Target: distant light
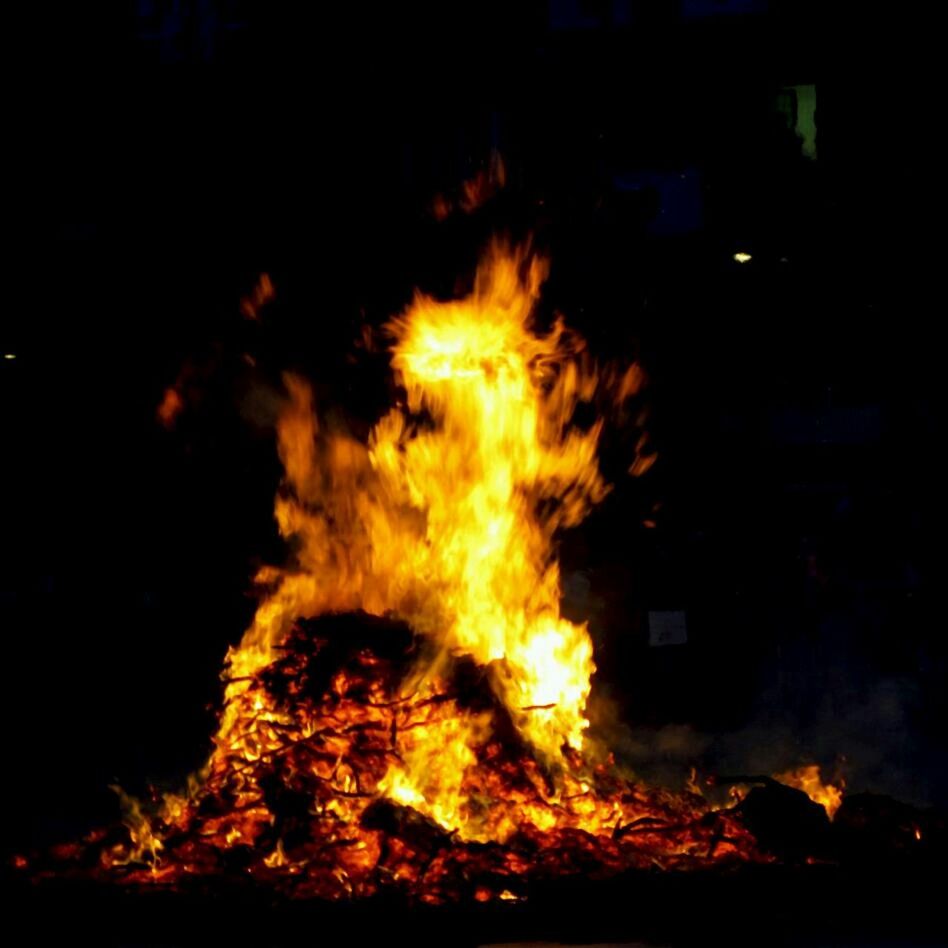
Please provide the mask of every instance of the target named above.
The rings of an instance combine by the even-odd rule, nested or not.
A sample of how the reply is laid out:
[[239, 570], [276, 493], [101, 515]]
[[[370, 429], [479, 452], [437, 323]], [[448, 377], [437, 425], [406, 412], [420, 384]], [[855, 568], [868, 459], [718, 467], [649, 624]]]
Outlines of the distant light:
[[17, 357], [15, 353], [5, 353], [3, 357], [6, 361], [7, 360], [11, 361], [16, 359]]
[[737, 263], [742, 264], [749, 262], [752, 258], [751, 254], [744, 252], [738, 252], [733, 255], [733, 258]]

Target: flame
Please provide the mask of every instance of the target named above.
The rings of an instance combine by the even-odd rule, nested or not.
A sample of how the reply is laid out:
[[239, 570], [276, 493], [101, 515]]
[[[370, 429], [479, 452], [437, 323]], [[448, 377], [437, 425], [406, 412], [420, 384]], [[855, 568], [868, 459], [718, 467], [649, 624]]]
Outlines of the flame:
[[463, 182], [459, 202], [461, 209], [466, 213], [470, 213], [482, 205], [506, 185], [506, 168], [502, 157], [499, 152], [492, 150], [487, 170], [481, 169], [471, 178]]
[[505, 187], [507, 178], [506, 167], [502, 156], [498, 151], [492, 150], [486, 167], [480, 169], [471, 177], [462, 182], [456, 201], [446, 194], [436, 194], [431, 203], [431, 212], [437, 221], [443, 222], [454, 212], [455, 207], [466, 214], [472, 213], [485, 204]]
[[803, 791], [814, 802], [822, 805], [825, 809], [829, 818], [833, 819], [842, 802], [845, 783], [841, 778], [837, 780], [838, 786], [821, 780], [820, 767], [815, 764], [802, 766], [779, 774], [774, 774], [774, 779], [786, 785]]
[[[435, 675], [448, 657], [468, 656], [487, 669], [491, 685], [525, 741], [548, 763], [564, 764], [564, 747], [580, 750], [588, 723], [584, 713], [594, 667], [588, 630], [560, 616], [560, 575], [551, 547], [556, 528], [576, 523], [607, 492], [595, 459], [600, 422], [584, 431], [569, 425], [577, 401], [593, 397], [597, 376], [577, 359], [583, 348], [558, 321], [546, 335], [533, 329], [533, 311], [547, 267], [538, 257], [495, 243], [478, 270], [473, 293], [463, 300], [440, 302], [419, 294], [405, 313], [386, 327], [394, 340], [392, 363], [407, 400], [378, 421], [365, 446], [341, 433], [320, 432], [308, 384], [293, 375], [285, 378], [289, 399], [277, 427], [288, 490], [278, 496], [275, 514], [281, 533], [298, 544], [297, 571], [266, 571], [257, 578], [273, 585], [239, 647], [228, 655], [230, 682], [218, 747], [230, 752], [244, 729], [238, 696], [251, 675], [267, 665], [297, 618], [357, 609], [402, 617], [433, 646], [410, 678], [410, 687]], [[465, 830], [460, 786], [488, 727], [482, 718], [461, 717], [421, 731], [380, 787], [392, 799], [415, 807], [450, 829]]]
[[175, 387], [171, 386], [164, 391], [162, 399], [156, 411], [157, 419], [164, 427], [169, 429], [173, 427], [178, 416], [181, 412], [184, 406], [184, 401], [179, 391]]
[[123, 865], [136, 862], [147, 862], [153, 869], [158, 867], [160, 852], [163, 848], [163, 843], [153, 829], [152, 822], [142, 808], [141, 802], [127, 794], [117, 785], [109, 786], [119, 797], [125, 824], [129, 828], [130, 845], [127, 849], [120, 845], [113, 848], [108, 862], [112, 865]]
[[[242, 679], [267, 664], [296, 618], [353, 609], [400, 616], [435, 646], [416, 678], [435, 673], [443, 657], [465, 655], [489, 669], [492, 684], [525, 740], [548, 761], [561, 759], [564, 744], [579, 750], [588, 722], [583, 714], [594, 667], [589, 632], [559, 615], [560, 576], [551, 548], [555, 529], [576, 523], [607, 492], [595, 459], [600, 422], [583, 431], [569, 425], [577, 401], [592, 398], [597, 376], [579, 366], [581, 346], [558, 322], [547, 335], [534, 331], [531, 315], [547, 268], [537, 257], [495, 243], [478, 272], [473, 293], [463, 300], [440, 302], [419, 294], [406, 312], [387, 327], [395, 341], [392, 363], [406, 394], [406, 403], [379, 420], [365, 446], [340, 433], [320, 433], [308, 384], [291, 375], [285, 379], [290, 398], [278, 424], [279, 447], [289, 489], [277, 499], [276, 516], [282, 534], [299, 544], [299, 571], [278, 574], [274, 592], [263, 602], [242, 644], [228, 656], [232, 678]], [[472, 728], [460, 728], [449, 736], [452, 748], [471, 743]], [[408, 770], [389, 784], [406, 797], [408, 784], [418, 785]], [[442, 736], [432, 735], [428, 749], [443, 753]], [[225, 721], [223, 740], [235, 722]]]
[[258, 280], [251, 293], [240, 300], [240, 310], [245, 319], [253, 321], [259, 320], [261, 309], [275, 297], [275, 290], [269, 274], [264, 272], [259, 276]]

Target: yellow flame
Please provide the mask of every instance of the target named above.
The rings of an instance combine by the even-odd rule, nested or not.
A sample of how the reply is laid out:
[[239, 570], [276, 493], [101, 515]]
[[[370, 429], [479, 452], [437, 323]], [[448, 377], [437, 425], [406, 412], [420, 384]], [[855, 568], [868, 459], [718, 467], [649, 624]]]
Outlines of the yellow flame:
[[425, 729], [414, 731], [416, 738], [402, 754], [402, 764], [390, 769], [379, 785], [379, 791], [396, 802], [411, 807], [428, 816], [443, 826], [462, 829], [462, 836], [472, 838], [477, 834], [467, 806], [463, 783], [468, 768], [476, 765], [477, 759], [470, 746], [483, 740], [487, 723], [486, 718], [469, 719], [453, 716], [428, 723]]
[[[592, 398], [598, 380], [578, 340], [558, 321], [547, 334], [534, 328], [534, 308], [546, 271], [545, 263], [524, 249], [515, 250], [494, 243], [478, 270], [472, 294], [446, 303], [420, 294], [387, 328], [394, 340], [392, 364], [407, 399], [379, 420], [365, 445], [340, 431], [320, 429], [308, 384], [293, 375], [284, 377], [289, 398], [278, 422], [279, 453], [287, 475], [274, 512], [282, 535], [293, 540], [298, 559], [293, 570], [265, 569], [257, 578], [270, 588], [240, 646], [228, 655], [227, 703], [217, 743], [222, 750], [246, 739], [248, 710], [239, 700], [248, 676], [268, 664], [295, 620], [328, 612], [358, 609], [401, 617], [435, 646], [413, 680], [414, 686], [436, 673], [445, 656], [467, 656], [488, 669], [489, 681], [523, 737], [547, 763], [562, 762], [566, 745], [579, 750], [587, 724], [584, 712], [594, 668], [588, 631], [560, 616], [560, 574], [552, 549], [555, 530], [577, 523], [607, 492], [595, 459], [600, 423], [583, 430], [570, 424], [577, 402]], [[485, 738], [481, 721], [469, 718], [419, 732], [419, 744], [391, 771], [381, 790], [453, 827], [462, 819], [460, 780], [472, 757], [469, 748]], [[628, 388], [634, 391], [640, 380], [630, 375]]]
[[783, 773], [774, 775], [774, 779], [786, 785], [803, 791], [814, 802], [824, 806], [828, 816], [832, 820], [842, 802], [844, 784], [842, 780], [838, 780], [838, 786], [822, 782], [819, 765], [813, 764], [803, 766]]
[[143, 812], [140, 801], [124, 792], [118, 785], [110, 785], [110, 789], [118, 795], [123, 814], [123, 821], [129, 832], [130, 846], [126, 847], [121, 845], [115, 846], [109, 855], [109, 860], [112, 865], [123, 865], [134, 862], [148, 862], [154, 870], [159, 862], [159, 853], [163, 848], [163, 843], [153, 828], [151, 819]]
[[284, 851], [283, 843], [282, 839], [278, 839], [275, 848], [263, 861], [266, 866], [270, 868], [278, 868], [285, 867], [289, 862]]

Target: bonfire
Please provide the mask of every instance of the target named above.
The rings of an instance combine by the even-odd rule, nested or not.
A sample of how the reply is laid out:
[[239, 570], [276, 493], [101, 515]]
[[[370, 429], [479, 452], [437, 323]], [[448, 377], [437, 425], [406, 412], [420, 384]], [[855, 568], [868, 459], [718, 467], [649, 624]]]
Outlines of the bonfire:
[[[300, 897], [353, 898], [389, 891], [424, 902], [524, 898], [535, 881], [575, 874], [596, 878], [645, 867], [682, 868], [768, 859], [734, 807], [715, 807], [699, 792], [652, 789], [620, 770], [607, 749], [590, 737], [587, 707], [595, 665], [589, 629], [561, 615], [561, 579], [554, 545], [558, 532], [576, 525], [609, 492], [596, 460], [603, 420], [576, 424], [576, 406], [607, 397], [620, 405], [639, 390], [640, 367], [600, 369], [561, 319], [542, 332], [534, 313], [547, 267], [530, 249], [497, 243], [484, 255], [470, 296], [443, 302], [421, 295], [387, 327], [393, 371], [404, 397], [377, 421], [365, 442], [321, 424], [310, 386], [300, 377], [285, 375], [286, 398], [276, 429], [285, 474], [274, 504], [276, 521], [291, 551], [288, 566], [264, 568], [255, 578], [262, 594], [252, 624], [226, 658], [224, 700], [210, 758], [182, 792], [124, 797], [125, 823], [59, 849], [57, 867], [136, 885], [187, 886], [190, 880], [240, 876]], [[650, 457], [635, 457], [631, 473], [647, 470]]]

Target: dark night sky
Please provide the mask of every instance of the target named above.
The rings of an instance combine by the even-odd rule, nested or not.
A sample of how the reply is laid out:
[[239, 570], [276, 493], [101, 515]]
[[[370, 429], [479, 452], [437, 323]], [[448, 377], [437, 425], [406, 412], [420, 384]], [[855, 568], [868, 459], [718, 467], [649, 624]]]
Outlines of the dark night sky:
[[[935, 724], [944, 711], [945, 650], [934, 609], [935, 358], [921, 226], [932, 197], [916, 129], [924, 109], [898, 67], [904, 39], [886, 14], [813, 3], [625, 3], [483, 4], [334, 8], [304, 15], [283, 4], [181, 4], [205, 15], [172, 24], [155, 2], [35, 17], [18, 30], [7, 183], [14, 210], [0, 341], [0, 416], [3, 431], [0, 620], [8, 649], [5, 705], [12, 845], [58, 836], [115, 813], [107, 783], [179, 778], [206, 753], [221, 659], [252, 613], [248, 582], [256, 563], [281, 556], [269, 515], [279, 467], [257, 397], [287, 366], [304, 370], [364, 425], [390, 394], [379, 363], [345, 361], [362, 321], [377, 325], [400, 308], [415, 284], [449, 294], [491, 231], [532, 232], [554, 261], [548, 296], [601, 354], [640, 352], [651, 376], [650, 426], [661, 460], [643, 483], [623, 484], [563, 554], [569, 569], [586, 568], [605, 607], [597, 626], [607, 678], [634, 722], [745, 736], [718, 749], [723, 760], [752, 732], [827, 758], [835, 741], [868, 760], [856, 776], [925, 803], [947, 799]], [[509, 187], [476, 214], [435, 223], [428, 204], [485, 164], [493, 147], [505, 155]], [[815, 87], [818, 159], [806, 160], [773, 105], [785, 87]], [[679, 653], [646, 648], [641, 634], [644, 611], [685, 607], [693, 638]], [[174, 433], [155, 423], [156, 404], [187, 363], [192, 397]], [[263, 270], [273, 275], [279, 296], [260, 326], [242, 321], [237, 304]], [[666, 206], [659, 186], [684, 174], [698, 190]], [[640, 527], [653, 503], [662, 504], [656, 531]], [[755, 258], [742, 268], [731, 257], [743, 248]]]

